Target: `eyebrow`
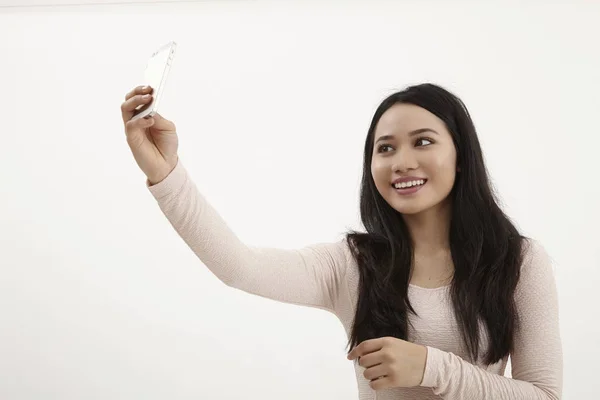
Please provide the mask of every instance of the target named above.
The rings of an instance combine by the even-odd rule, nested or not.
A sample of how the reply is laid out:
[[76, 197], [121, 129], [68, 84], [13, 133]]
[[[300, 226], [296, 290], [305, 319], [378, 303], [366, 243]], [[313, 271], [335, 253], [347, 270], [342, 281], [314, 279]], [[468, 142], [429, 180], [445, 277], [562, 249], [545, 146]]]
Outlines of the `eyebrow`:
[[[430, 128], [421, 128], [412, 131], [407, 134], [410, 136], [412, 136], [426, 132], [431, 132], [438, 135], [440, 134], [434, 130]], [[379, 137], [375, 143], [377, 143], [384, 140], [389, 140], [394, 139], [394, 135], [384, 135], [380, 137]]]

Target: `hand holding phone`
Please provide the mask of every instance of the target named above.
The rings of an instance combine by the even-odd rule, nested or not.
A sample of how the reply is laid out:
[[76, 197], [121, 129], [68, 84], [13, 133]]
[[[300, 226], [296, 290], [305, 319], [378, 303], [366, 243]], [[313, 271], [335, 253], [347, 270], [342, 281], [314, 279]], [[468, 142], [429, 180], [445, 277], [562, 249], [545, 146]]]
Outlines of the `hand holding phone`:
[[[125, 100], [121, 105], [122, 117], [129, 146], [138, 165], [147, 177], [150, 184], [155, 184], [163, 180], [176, 167], [178, 160], [178, 139], [175, 124], [164, 118], [157, 112], [158, 104], [170, 65], [172, 47], [168, 45], [154, 54], [146, 70], [147, 75], [146, 85], [136, 87], [126, 94]], [[156, 86], [152, 87], [152, 81]]]
[[158, 112], [158, 108], [166, 83], [177, 46], [175, 42], [171, 41], [161, 47], [153, 53], [147, 63], [144, 73], [144, 84], [152, 88], [152, 98], [150, 102], [141, 105], [135, 109], [132, 119], [147, 118], [154, 116]]

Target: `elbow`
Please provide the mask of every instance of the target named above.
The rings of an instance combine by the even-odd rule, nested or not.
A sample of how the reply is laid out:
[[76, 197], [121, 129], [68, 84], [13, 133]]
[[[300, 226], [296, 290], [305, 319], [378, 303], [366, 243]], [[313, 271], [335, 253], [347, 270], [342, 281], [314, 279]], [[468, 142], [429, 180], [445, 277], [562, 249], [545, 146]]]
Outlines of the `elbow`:
[[222, 283], [229, 287], [234, 288], [238, 288], [239, 284], [242, 280], [240, 279], [239, 272], [229, 269], [223, 268], [219, 265], [209, 264], [205, 264], [214, 277], [215, 277]]
[[217, 277], [222, 283], [231, 288], [239, 288], [239, 279], [236, 279], [236, 278], [234, 274], [219, 274], [221, 275], [217, 275]]
[[541, 395], [539, 397], [540, 399], [545, 400], [561, 400], [562, 398], [561, 390], [559, 388], [555, 387], [552, 388], [548, 387], [544, 387], [536, 386], [538, 390], [539, 390]]
[[546, 399], [549, 400], [561, 400], [562, 398], [561, 394], [557, 392], [558, 393], [546, 393], [547, 395]]

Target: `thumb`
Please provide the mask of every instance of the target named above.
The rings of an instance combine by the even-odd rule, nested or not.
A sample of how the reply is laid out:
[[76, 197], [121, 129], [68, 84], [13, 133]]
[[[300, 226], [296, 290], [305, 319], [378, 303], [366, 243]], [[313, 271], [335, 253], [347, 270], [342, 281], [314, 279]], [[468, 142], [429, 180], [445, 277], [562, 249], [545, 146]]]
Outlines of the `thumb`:
[[143, 133], [146, 129], [152, 126], [155, 122], [154, 118], [140, 118], [135, 120], [131, 120], [127, 122], [125, 128], [125, 132], [128, 137], [137, 137]]
[[164, 126], [169, 126], [170, 129], [174, 129], [174, 125], [172, 121], [163, 117], [163, 116], [158, 113], [157, 113], [150, 119], [154, 120], [153, 124], [155, 122], [160, 125], [161, 129]]
[[154, 125], [156, 121], [153, 117], [149, 117], [151, 118], [141, 118], [134, 122], [137, 122], [136, 127], [142, 131]]
[[164, 133], [175, 133], [176, 128], [173, 122], [156, 113], [152, 118], [149, 118], [149, 123], [151, 124], [145, 127], [154, 126], [154, 130]]

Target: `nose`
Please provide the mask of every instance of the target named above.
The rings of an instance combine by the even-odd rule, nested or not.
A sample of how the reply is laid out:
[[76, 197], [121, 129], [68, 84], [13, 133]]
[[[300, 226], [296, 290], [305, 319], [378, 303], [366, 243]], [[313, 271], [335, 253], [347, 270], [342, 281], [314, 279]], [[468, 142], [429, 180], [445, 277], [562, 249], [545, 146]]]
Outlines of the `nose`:
[[409, 149], [410, 150], [398, 151], [392, 165], [392, 172], [404, 173], [410, 170], [418, 169], [418, 163], [415, 156], [413, 152]]

